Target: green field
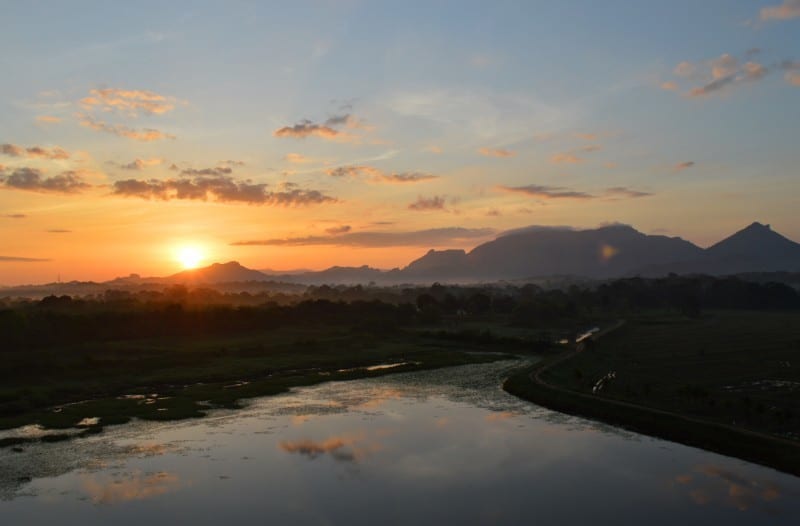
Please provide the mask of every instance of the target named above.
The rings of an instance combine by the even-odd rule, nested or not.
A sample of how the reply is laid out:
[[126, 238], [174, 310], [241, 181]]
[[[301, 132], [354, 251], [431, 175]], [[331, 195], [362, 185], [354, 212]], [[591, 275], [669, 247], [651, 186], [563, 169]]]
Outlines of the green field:
[[596, 396], [627, 401], [794, 439], [800, 439], [800, 314], [783, 312], [740, 312], [713, 312], [696, 319], [654, 315], [631, 319], [622, 327], [595, 342], [572, 358], [544, 372], [541, 377], [545, 381], [568, 389], [589, 393], [601, 378], [613, 372], [615, 377], [605, 381]]
[[[460, 338], [453, 340], [415, 331], [396, 330], [377, 335], [347, 328], [320, 325], [316, 327], [291, 327], [233, 337], [186, 339], [133, 340], [47, 348], [6, 353], [0, 392], [0, 430], [35, 423], [48, 428], [63, 429], [73, 428], [85, 418], [99, 418], [99, 422], [85, 427], [86, 433], [97, 431], [104, 425], [124, 423], [133, 417], [161, 420], [201, 417], [210, 407], [236, 408], [241, 399], [283, 392], [292, 387], [334, 380], [345, 380], [398, 372], [496, 360], [509, 357], [505, 352], [526, 352], [526, 345], [522, 340]], [[403, 363], [389, 369], [367, 370], [368, 365]], [[0, 445], [13, 445], [16, 440], [0, 440]]]
[[760, 463], [800, 475], [800, 328], [800, 314], [785, 312], [727, 312], [710, 312], [696, 318], [654, 313], [629, 318], [623, 325], [596, 340], [512, 375], [503, 385], [508, 392], [554, 410], [596, 419], [644, 433]]

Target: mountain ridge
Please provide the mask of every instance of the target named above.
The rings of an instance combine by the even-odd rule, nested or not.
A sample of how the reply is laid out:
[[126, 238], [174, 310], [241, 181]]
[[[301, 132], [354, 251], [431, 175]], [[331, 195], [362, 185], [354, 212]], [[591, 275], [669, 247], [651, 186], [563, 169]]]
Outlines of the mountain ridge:
[[584, 278], [601, 279], [630, 276], [656, 277], [672, 273], [684, 274], [699, 273], [719, 275], [753, 272], [800, 271], [800, 245], [772, 230], [769, 225], [755, 222], [705, 249], [679, 237], [645, 234], [628, 225], [616, 224], [581, 230], [564, 227], [526, 227], [501, 233], [495, 239], [479, 245], [468, 251], [461, 249], [430, 250], [404, 267], [388, 270], [382, 270], [364, 265], [358, 267], [334, 266], [324, 270], [293, 273], [273, 271], [269, 274], [248, 268], [235, 261], [184, 271], [162, 278], [135, 278], [140, 281], [153, 280], [169, 283], [204, 284], [255, 281], [280, 281], [309, 284], [398, 283], [420, 281], [483, 281], [514, 280], [567, 275]]

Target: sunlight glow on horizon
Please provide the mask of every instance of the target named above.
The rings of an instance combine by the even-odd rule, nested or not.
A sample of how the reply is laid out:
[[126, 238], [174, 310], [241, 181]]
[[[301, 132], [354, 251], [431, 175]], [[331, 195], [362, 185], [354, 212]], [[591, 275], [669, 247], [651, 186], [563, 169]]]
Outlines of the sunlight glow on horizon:
[[187, 270], [197, 268], [205, 258], [205, 253], [201, 248], [195, 245], [184, 245], [177, 249], [175, 257], [182, 267]]

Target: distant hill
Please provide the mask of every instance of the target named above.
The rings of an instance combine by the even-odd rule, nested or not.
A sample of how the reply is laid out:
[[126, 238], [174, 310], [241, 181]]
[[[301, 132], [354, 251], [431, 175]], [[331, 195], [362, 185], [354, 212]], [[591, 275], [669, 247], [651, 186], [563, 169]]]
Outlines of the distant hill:
[[450, 276], [460, 279], [467, 277], [484, 280], [517, 279], [558, 275], [570, 275], [594, 278], [604, 278], [627, 275], [644, 266], [657, 264], [676, 263], [701, 257], [704, 250], [680, 238], [646, 235], [629, 226], [615, 225], [590, 230], [550, 229], [534, 228], [520, 229], [478, 246], [468, 253], [461, 251], [431, 251], [400, 271], [404, 275], [434, 279], [444, 279]]
[[579, 230], [566, 227], [526, 227], [509, 231], [470, 250], [431, 250], [402, 268], [385, 271], [367, 266], [353, 267], [334, 266], [322, 271], [263, 272], [245, 267], [237, 262], [220, 263], [163, 277], [144, 277], [134, 274], [105, 282], [57, 283], [0, 288], [1, 295], [39, 297], [49, 294], [100, 294], [109, 288], [135, 290], [156, 286], [183, 284], [190, 286], [217, 285], [227, 290], [247, 290], [262, 288], [293, 290], [301, 285], [341, 284], [345, 285], [375, 283], [381, 285], [440, 282], [458, 283], [561, 278], [567, 282], [584, 279], [605, 279], [630, 276], [657, 277], [669, 274], [739, 275], [744, 279], [761, 282], [780, 281], [796, 286], [800, 281], [800, 245], [772, 230], [769, 225], [756, 222], [704, 250], [682, 238], [644, 234], [627, 225], [613, 225], [595, 229]]
[[578, 230], [565, 227], [526, 227], [510, 231], [469, 251], [459, 250], [431, 250], [402, 269], [384, 271], [366, 266], [356, 267], [334, 266], [322, 271], [279, 274], [266, 274], [232, 262], [186, 271], [161, 279], [175, 283], [220, 283], [275, 280], [303, 284], [351, 284], [375, 282], [381, 284], [440, 281], [447, 282], [463, 282], [530, 279], [557, 276], [570, 276], [593, 279], [602, 279], [638, 275], [650, 277], [675, 273], [680, 274], [701, 273], [714, 275], [800, 271], [800, 245], [772, 231], [770, 227], [756, 222], [705, 250], [679, 237], [645, 234], [628, 225], [612, 225], [594, 229]]
[[687, 274], [698, 273], [714, 275], [727, 275], [748, 273], [795, 272], [800, 271], [800, 245], [773, 231], [770, 226], [755, 222], [752, 224], [704, 250], [701, 257], [674, 264], [659, 264], [643, 268], [641, 274], [648, 276], [657, 276], [672, 272], [678, 274]]
[[206, 267], [188, 270], [183, 271], [165, 278], [166, 281], [177, 283], [202, 284], [227, 283], [236, 282], [259, 281], [267, 281], [275, 278], [255, 270], [247, 268], [235, 261], [225, 263], [215, 263]]

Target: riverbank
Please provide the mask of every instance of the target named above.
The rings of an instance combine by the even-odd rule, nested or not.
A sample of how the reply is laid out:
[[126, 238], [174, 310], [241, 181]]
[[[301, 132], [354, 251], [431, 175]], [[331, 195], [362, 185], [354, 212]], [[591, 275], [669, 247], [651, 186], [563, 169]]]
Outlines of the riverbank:
[[642, 433], [736, 457], [800, 476], [800, 441], [790, 434], [797, 429], [791, 407], [797, 407], [798, 394], [790, 389], [795, 375], [790, 358], [795, 355], [795, 324], [789, 323], [795, 315], [741, 314], [716, 313], [699, 320], [645, 318], [632, 320], [622, 328], [590, 343], [581, 352], [571, 351], [514, 374], [503, 385], [509, 393], [554, 410], [598, 420]]
[[[19, 355], [8, 364], [18, 369], [18, 376], [3, 386], [2, 393], [6, 412], [0, 418], [0, 443], [0, 447], [16, 447], [33, 441], [58, 441], [100, 433], [105, 426], [123, 424], [134, 418], [146, 420], [177, 420], [202, 417], [211, 409], [241, 407], [241, 400], [286, 392], [293, 387], [306, 386], [329, 381], [342, 381], [474, 363], [483, 363], [509, 358], [509, 352], [525, 352], [525, 343], [504, 340], [479, 342], [451, 341], [412, 331], [395, 331], [377, 338], [372, 335], [323, 327], [304, 330], [291, 329], [226, 338], [171, 341], [163, 340], [120, 342], [76, 348], [51, 349]], [[13, 432], [24, 426], [36, 426], [34, 436]]]

